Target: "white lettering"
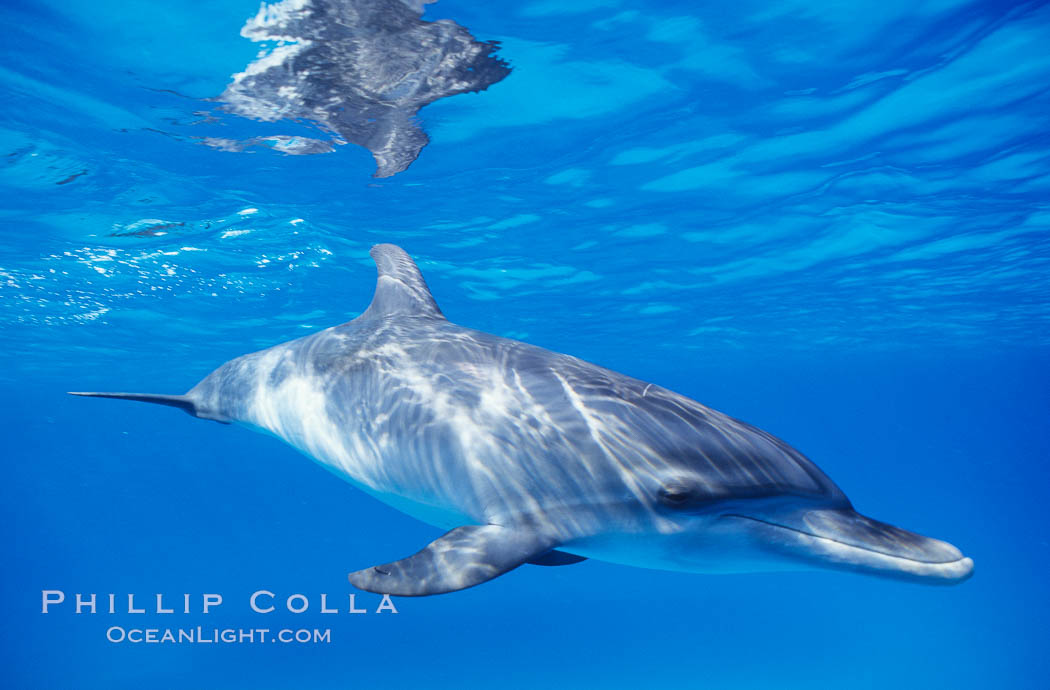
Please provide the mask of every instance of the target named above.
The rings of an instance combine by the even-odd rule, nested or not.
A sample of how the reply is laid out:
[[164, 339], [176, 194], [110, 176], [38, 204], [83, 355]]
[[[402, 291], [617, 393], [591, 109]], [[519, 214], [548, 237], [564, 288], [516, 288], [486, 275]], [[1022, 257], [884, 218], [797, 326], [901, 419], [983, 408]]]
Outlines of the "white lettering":
[[[146, 609], [134, 609], [134, 594], [128, 594], [128, 614], [144, 614]], [[130, 639], [130, 631], [129, 634], [129, 641], [135, 641]]]
[[[42, 613], [49, 613], [48, 609], [49, 605], [62, 603], [65, 599], [64, 592], [57, 590], [42, 590]], [[58, 594], [58, 598], [52, 598], [52, 595]]]
[[[287, 598], [286, 606], [289, 611], [293, 613], [302, 613], [308, 609], [309, 603], [306, 597], [301, 594], [293, 594]], [[301, 607], [297, 608], [293, 606], [293, 600], [301, 600], [302, 604]]]
[[349, 594], [349, 609], [348, 613], [353, 614], [358, 614], [367, 613], [367, 609], [360, 609], [356, 608], [355, 603], [356, 594]]
[[386, 610], [396, 614], [398, 612], [388, 594], [384, 594], [380, 604], [377, 608], [376, 613], [380, 613]]
[[203, 613], [205, 614], [209, 613], [209, 609], [213, 606], [219, 606], [222, 602], [222, 596], [218, 594], [204, 594], [203, 597], [204, 601], [203, 606]]
[[271, 604], [268, 608], [262, 609], [258, 607], [257, 602], [258, 597], [265, 596], [272, 598], [274, 597], [274, 593], [266, 590], [259, 590], [252, 594], [250, 601], [250, 605], [253, 610], [258, 613], [268, 613], [274, 611], [275, 607]]
[[75, 594], [76, 610], [76, 614], [82, 613], [82, 607], [89, 606], [92, 614], [96, 613], [96, 594], [92, 593], [89, 600], [85, 601], [80, 593]]

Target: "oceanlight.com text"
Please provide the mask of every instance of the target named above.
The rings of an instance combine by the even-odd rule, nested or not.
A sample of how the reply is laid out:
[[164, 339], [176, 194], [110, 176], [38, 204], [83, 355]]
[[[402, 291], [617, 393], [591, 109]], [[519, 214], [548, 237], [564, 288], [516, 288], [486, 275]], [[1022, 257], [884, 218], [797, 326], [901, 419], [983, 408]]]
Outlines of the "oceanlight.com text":
[[223, 629], [199, 626], [190, 628], [126, 628], [119, 626], [112, 626], [106, 630], [106, 638], [110, 643], [153, 644], [254, 644], [258, 643], [327, 644], [331, 642], [331, 629], [285, 629], [273, 630], [265, 628], [247, 629], [239, 629], [229, 628]]

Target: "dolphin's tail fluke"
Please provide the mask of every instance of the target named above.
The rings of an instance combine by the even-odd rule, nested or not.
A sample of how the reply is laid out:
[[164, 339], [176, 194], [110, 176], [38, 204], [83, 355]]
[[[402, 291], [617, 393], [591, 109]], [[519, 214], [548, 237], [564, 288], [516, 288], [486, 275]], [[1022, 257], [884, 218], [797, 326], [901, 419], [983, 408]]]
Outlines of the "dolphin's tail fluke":
[[176, 407], [195, 417], [217, 421], [224, 423], [230, 423], [225, 419], [200, 409], [195, 401], [187, 395], [173, 395], [117, 392], [69, 392], [70, 395], [119, 399], [158, 404]]

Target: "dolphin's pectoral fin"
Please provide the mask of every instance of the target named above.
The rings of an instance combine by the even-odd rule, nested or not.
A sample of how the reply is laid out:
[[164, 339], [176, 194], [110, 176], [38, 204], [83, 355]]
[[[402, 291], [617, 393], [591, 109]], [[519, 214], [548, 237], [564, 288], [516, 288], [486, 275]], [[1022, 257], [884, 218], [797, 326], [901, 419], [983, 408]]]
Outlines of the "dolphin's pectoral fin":
[[502, 527], [494, 525], [470, 525], [453, 529], [414, 555], [395, 562], [354, 572], [349, 575], [350, 582], [357, 588], [376, 593], [404, 596], [424, 596], [451, 592], [471, 587], [495, 578], [537, 557], [545, 555], [555, 544], [549, 539], [538, 533], [527, 529]]
[[562, 566], [575, 564], [586, 560], [588, 558], [556, 550], [552, 550], [546, 553], [530, 559], [526, 562], [530, 564], [544, 566]]

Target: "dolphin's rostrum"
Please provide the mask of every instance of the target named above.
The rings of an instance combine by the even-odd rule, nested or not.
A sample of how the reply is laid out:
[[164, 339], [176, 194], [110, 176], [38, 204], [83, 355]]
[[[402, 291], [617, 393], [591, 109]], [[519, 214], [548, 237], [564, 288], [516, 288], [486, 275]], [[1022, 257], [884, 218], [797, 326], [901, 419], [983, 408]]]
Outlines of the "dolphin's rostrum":
[[226, 362], [183, 396], [112, 393], [76, 393], [173, 405], [201, 418], [238, 423], [275, 434], [348, 481], [402, 511], [450, 531], [411, 557], [349, 574], [358, 589], [410, 597], [450, 592], [486, 582], [525, 563], [564, 565], [591, 558], [644, 567], [696, 572], [722, 572], [827, 567], [940, 583], [960, 582], [970, 575], [974, 564], [953, 546], [861, 516], [838, 487], [805, 456], [769, 434], [670, 391], [559, 353], [455, 325], [443, 316], [412, 259], [398, 247], [380, 244], [371, 251], [379, 269], [374, 301], [362, 315], [346, 324]]

